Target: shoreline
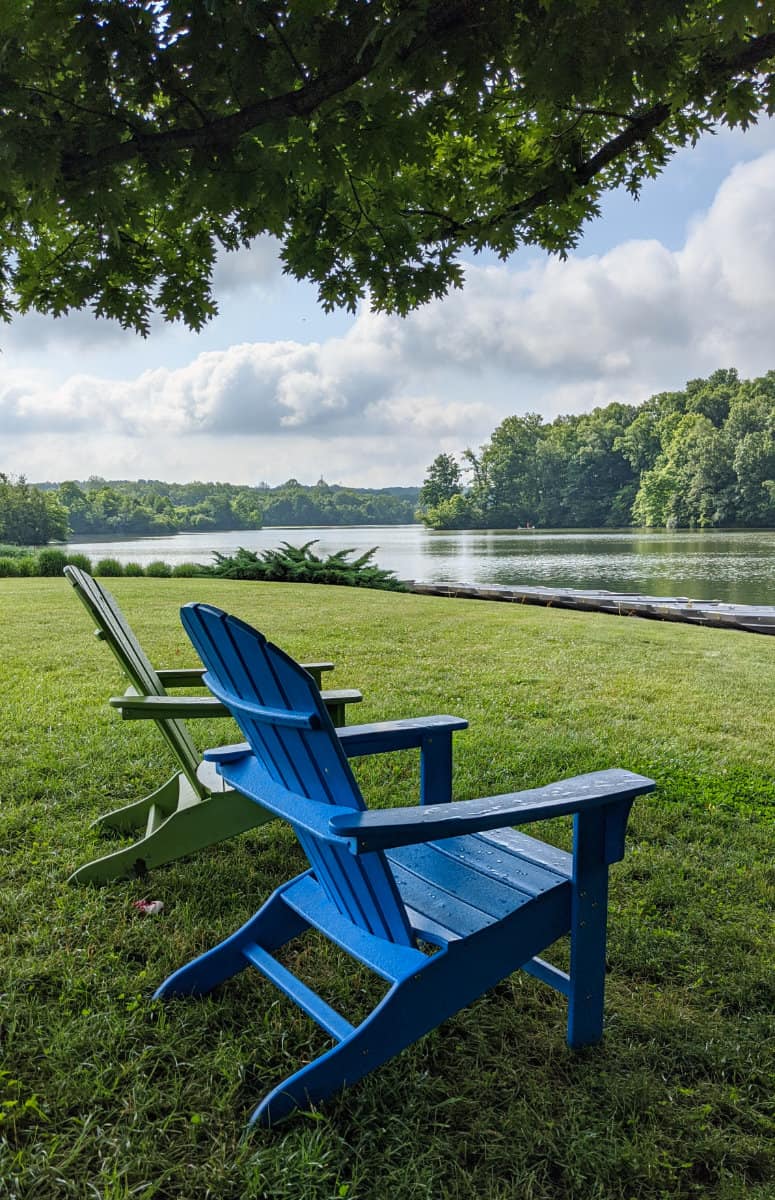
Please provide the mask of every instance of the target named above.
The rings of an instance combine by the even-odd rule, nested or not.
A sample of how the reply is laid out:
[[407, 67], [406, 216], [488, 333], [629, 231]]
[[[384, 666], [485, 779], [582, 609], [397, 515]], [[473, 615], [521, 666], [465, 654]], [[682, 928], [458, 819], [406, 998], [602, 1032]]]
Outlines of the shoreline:
[[661, 597], [642, 594], [528, 585], [517, 587], [502, 585], [482, 585], [462, 583], [429, 583], [413, 582], [406, 585], [413, 594], [529, 604], [583, 611], [592, 611], [627, 617], [632, 616], [655, 620], [670, 621], [750, 632], [775, 635], [775, 606], [733, 604], [715, 600], [705, 601], [682, 597]]

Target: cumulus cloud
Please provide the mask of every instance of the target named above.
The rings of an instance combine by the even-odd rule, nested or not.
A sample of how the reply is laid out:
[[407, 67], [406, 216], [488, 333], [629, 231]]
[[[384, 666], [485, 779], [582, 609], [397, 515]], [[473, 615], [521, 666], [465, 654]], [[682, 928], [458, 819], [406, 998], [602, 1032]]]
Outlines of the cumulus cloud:
[[685, 247], [678, 255], [688, 301], [696, 317], [695, 330], [699, 345], [705, 349], [722, 344], [733, 350], [740, 341], [760, 348], [771, 361], [772, 311], [775, 294], [775, 153], [770, 153], [755, 161], [735, 168], [721, 187], [708, 214], [694, 224]]
[[[584, 409], [612, 398], [638, 400], [658, 387], [680, 387], [687, 377], [735, 364], [744, 374], [757, 374], [772, 367], [771, 315], [775, 301], [775, 151], [734, 168], [720, 188], [709, 210], [693, 223], [683, 247], [674, 253], [656, 241], [627, 241], [601, 256], [549, 261], [520, 270], [497, 268], [469, 269], [466, 289], [416, 314], [408, 324], [405, 351], [415, 359], [443, 359], [474, 375], [494, 366], [533, 388], [533, 407], [548, 413]], [[557, 409], [558, 397], [567, 407]]]
[[[115, 454], [119, 446], [140, 474], [163, 473], [149, 465], [149, 456], [183, 474], [249, 478], [312, 477], [334, 468], [353, 481], [416, 482], [435, 453], [481, 442], [509, 412], [540, 411], [549, 419], [561, 412], [581, 411], [614, 399], [638, 402], [655, 390], [681, 386], [686, 379], [730, 364], [752, 375], [771, 368], [771, 313], [775, 304], [775, 151], [732, 169], [707, 211], [693, 222], [683, 246], [674, 252], [655, 240], [627, 241], [603, 255], [531, 262], [526, 266], [469, 266], [466, 288], [401, 320], [364, 310], [343, 335], [320, 342], [280, 341], [248, 342], [202, 353], [178, 368], [156, 367], [124, 381], [79, 374], [52, 385], [38, 372], [9, 372], [0, 381], [0, 431], [8, 437], [36, 434], [40, 444], [78, 447], [78, 453]], [[277, 270], [275, 245], [264, 238], [241, 258], [218, 266], [225, 291], [269, 284]], [[54, 463], [45, 476], [63, 473]], [[106, 471], [98, 458], [91, 470]]]

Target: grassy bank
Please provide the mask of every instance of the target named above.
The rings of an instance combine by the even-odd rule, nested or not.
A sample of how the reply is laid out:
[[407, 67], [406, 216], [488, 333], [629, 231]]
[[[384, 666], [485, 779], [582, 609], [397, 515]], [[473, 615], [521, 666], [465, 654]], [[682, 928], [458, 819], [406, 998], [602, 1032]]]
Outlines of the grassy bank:
[[[326, 1041], [272, 986], [247, 973], [206, 1000], [150, 1005], [147, 997], [168, 972], [237, 926], [302, 861], [287, 830], [275, 824], [138, 880], [90, 890], [67, 887], [68, 872], [106, 846], [88, 830], [89, 819], [162, 783], [172, 766], [158, 734], [140, 723], [122, 724], [105, 702], [125, 686], [109, 652], [92, 637], [86, 616], [64, 579], [0, 579], [2, 931], [3, 1060], [0, 1081], [0, 1193], [19, 1200], [302, 1197], [306, 1200], [466, 1197], [764, 1200], [773, 1195], [772, 861], [775, 788], [775, 638], [524, 607], [335, 588], [190, 580], [117, 579], [109, 583], [157, 666], [192, 666], [194, 659], [176, 616], [180, 602], [205, 599], [243, 615], [299, 657], [332, 657], [338, 665], [330, 685], [364, 690], [358, 720], [448, 711], [469, 717], [471, 729], [457, 736], [455, 790], [458, 799], [535, 785], [566, 775], [619, 764], [656, 778], [659, 791], [634, 806], [625, 861], [613, 868], [606, 1038], [602, 1046], [574, 1056], [565, 1048], [563, 999], [519, 974], [326, 1108], [273, 1133], [243, 1135], [245, 1115], [265, 1090]], [[370, 803], [398, 804], [417, 794], [415, 757], [395, 755], [357, 767]], [[351, 1014], [366, 983], [312, 943], [296, 952], [312, 978], [327, 977], [331, 1002]], [[193, 730], [200, 746], [234, 739], [229, 722], [201, 722]], [[165, 901], [161, 917], [139, 919], [130, 902], [145, 895]], [[557, 821], [550, 834], [568, 846], [569, 826]]]

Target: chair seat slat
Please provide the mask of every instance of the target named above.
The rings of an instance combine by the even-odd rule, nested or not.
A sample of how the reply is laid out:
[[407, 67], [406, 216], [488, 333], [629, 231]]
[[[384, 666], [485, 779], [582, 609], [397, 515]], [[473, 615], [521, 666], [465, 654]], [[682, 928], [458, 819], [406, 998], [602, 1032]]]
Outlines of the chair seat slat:
[[523, 832], [512, 829], [502, 829], [474, 835], [484, 841], [498, 845], [519, 854], [527, 860], [546, 867], [568, 878], [572, 876], [573, 858], [571, 853], [548, 843], [543, 842]]
[[466, 897], [468, 904], [497, 919], [509, 913], [523, 898], [528, 899], [533, 893], [519, 886], [518, 879], [508, 879], [503, 872], [489, 874], [486, 848], [468, 844], [469, 839], [458, 839], [460, 844], [451, 848], [432, 843], [400, 848], [387, 854], [388, 860], [393, 864], [397, 863], [441, 893]]
[[530, 848], [513, 843], [509, 845], [496, 843], [481, 835], [470, 835], [459, 838], [446, 839], [433, 844], [440, 852], [450, 854], [490, 878], [503, 881], [529, 895], [535, 895], [566, 880], [569, 876], [541, 863], [537, 863], [528, 856]]

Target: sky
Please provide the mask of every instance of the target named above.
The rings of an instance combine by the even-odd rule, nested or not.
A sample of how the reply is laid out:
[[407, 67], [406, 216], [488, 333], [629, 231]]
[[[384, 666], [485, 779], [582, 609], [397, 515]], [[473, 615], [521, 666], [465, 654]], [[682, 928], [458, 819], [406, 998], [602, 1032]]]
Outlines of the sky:
[[613, 402], [637, 403], [722, 367], [736, 367], [744, 379], [775, 369], [775, 119], [744, 132], [723, 130], [676, 156], [661, 176], [645, 185], [638, 203], [623, 192], [610, 194], [575, 252], [565, 262], [528, 247], [504, 263], [480, 257], [467, 262], [465, 288], [402, 319], [361, 309], [356, 315], [322, 313], [313, 288], [283, 276], [275, 242], [261, 238], [248, 250], [221, 258], [214, 279], [219, 315], [199, 334], [158, 322], [146, 340], [83, 311], [58, 319], [31, 314], [0, 328], [0, 470], [33, 481], [104, 478], [283, 483], [287, 478], [372, 487], [420, 484], [435, 455], [479, 447], [506, 416], [538, 411], [546, 420]]

